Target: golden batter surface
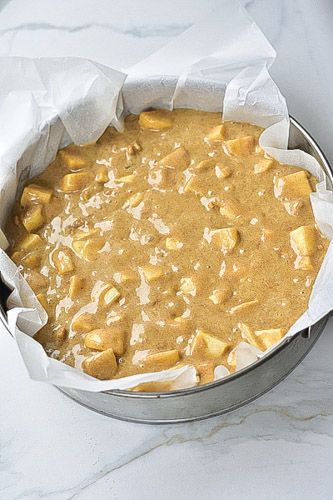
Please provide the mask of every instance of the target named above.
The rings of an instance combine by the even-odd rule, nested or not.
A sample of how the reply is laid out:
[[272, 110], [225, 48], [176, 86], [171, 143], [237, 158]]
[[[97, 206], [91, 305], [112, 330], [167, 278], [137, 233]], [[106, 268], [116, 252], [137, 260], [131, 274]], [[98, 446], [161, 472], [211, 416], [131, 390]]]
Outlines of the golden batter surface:
[[115, 378], [190, 364], [197, 368], [199, 384], [213, 381], [215, 368], [222, 365], [232, 372], [235, 368], [234, 349], [242, 340], [264, 351], [279, 340], [306, 309], [313, 284], [329, 243], [316, 229], [309, 197], [317, 181], [302, 169], [282, 164], [266, 156], [257, 143], [262, 129], [246, 123], [221, 122], [221, 114], [179, 109], [172, 112], [153, 111], [127, 116], [123, 134], [109, 128], [95, 145], [69, 146], [59, 152], [54, 162], [39, 176], [29, 181], [8, 222], [7, 232], [11, 245], [9, 252], [48, 313], [48, 323], [35, 337], [44, 347], [48, 355], [101, 379]]

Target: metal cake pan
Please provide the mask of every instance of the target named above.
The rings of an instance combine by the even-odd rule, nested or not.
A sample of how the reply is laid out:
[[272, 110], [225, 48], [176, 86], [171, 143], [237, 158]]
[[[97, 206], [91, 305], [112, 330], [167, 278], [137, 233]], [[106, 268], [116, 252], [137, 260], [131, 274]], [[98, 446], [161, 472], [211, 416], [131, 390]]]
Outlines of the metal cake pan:
[[[299, 333], [274, 349], [260, 360], [253, 364], [223, 379], [205, 385], [192, 388], [162, 393], [144, 393], [121, 390], [94, 392], [58, 387], [62, 392], [77, 402], [91, 409], [108, 416], [128, 421], [154, 424], [173, 423], [198, 420], [225, 413], [235, 409], [253, 400], [271, 389], [281, 381], [298, 365], [311, 349], [321, 334], [326, 324], [328, 315], [310, 328]], [[293, 118], [291, 118], [289, 144], [289, 149], [302, 149], [316, 158], [329, 179], [330, 188], [333, 184], [333, 176], [331, 168], [319, 146], [306, 130]], [[9, 291], [2, 282], [0, 288], [1, 305], [0, 310], [0, 320], [7, 329], [6, 300]]]

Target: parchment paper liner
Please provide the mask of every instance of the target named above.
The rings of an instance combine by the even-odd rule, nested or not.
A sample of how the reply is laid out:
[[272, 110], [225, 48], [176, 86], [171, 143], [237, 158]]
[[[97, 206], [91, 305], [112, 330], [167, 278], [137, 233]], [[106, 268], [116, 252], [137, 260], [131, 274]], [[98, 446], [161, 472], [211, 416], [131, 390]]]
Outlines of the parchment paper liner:
[[[0, 93], [0, 163], [1, 173], [0, 186], [1, 206], [0, 223], [2, 228], [24, 180], [40, 173], [54, 158], [58, 149], [71, 142], [80, 144], [97, 140], [109, 124], [121, 129], [123, 116], [130, 112], [137, 113], [150, 106], [168, 108], [185, 107], [214, 111], [223, 111], [224, 120], [246, 121], [266, 128], [260, 139], [260, 144], [267, 153], [281, 162], [305, 168], [320, 180], [316, 192], [310, 196], [316, 221], [322, 232], [332, 240], [333, 192], [326, 189], [324, 173], [315, 159], [302, 151], [288, 151], [289, 118], [286, 103], [268, 71], [275, 57], [275, 52], [256, 25], [236, 2], [224, 1], [224, 18], [207, 19], [189, 29], [146, 59], [127, 70], [128, 77], [124, 86], [126, 74], [87, 60], [72, 58], [39, 59], [1, 58]], [[47, 356], [41, 345], [31, 338], [47, 320], [47, 316], [30, 288], [4, 251], [0, 249], [0, 268], [2, 279], [13, 291], [8, 301], [8, 324], [31, 378], [60, 386], [93, 391], [130, 388], [145, 382], [158, 381], [169, 381], [171, 390], [196, 385], [196, 373], [193, 367], [186, 365], [180, 368], [108, 381], [100, 381]], [[333, 309], [333, 252], [331, 243], [314, 285], [307, 310], [295, 323], [281, 342], [286, 342], [287, 338], [315, 323]], [[255, 361], [264, 354], [245, 342], [240, 344], [236, 354], [238, 370]], [[0, 234], [0, 247], [5, 250], [7, 243], [4, 234]], [[227, 371], [222, 369], [215, 370], [217, 378], [226, 375]]]

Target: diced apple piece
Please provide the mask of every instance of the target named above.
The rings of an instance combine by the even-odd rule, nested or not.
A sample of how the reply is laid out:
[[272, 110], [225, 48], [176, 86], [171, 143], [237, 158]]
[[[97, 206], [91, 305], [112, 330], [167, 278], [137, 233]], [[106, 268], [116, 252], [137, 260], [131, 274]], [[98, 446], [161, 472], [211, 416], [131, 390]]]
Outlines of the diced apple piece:
[[295, 173], [275, 179], [274, 182], [274, 193], [276, 197], [280, 197], [284, 199], [291, 200], [299, 198], [308, 198], [312, 190], [311, 186], [308, 179], [307, 173], [304, 171], [300, 171]]
[[232, 169], [228, 166], [221, 165], [217, 164], [215, 167], [215, 173], [218, 178], [226, 178], [230, 177], [232, 173]]
[[78, 316], [73, 318], [72, 323], [72, 329], [77, 332], [83, 332], [83, 333], [91, 331], [95, 328], [95, 318], [93, 314], [89, 313], [82, 313], [82, 314]]
[[166, 248], [169, 250], [178, 250], [182, 248], [183, 247], [183, 243], [175, 238], [169, 237], [167, 238], [166, 239]]
[[45, 221], [44, 215], [43, 212], [43, 206], [38, 204], [39, 205], [34, 205], [29, 208], [24, 215], [22, 219], [22, 223], [27, 231], [31, 232], [37, 229], [43, 225]]
[[75, 252], [81, 257], [88, 261], [92, 262], [97, 259], [98, 253], [103, 247], [105, 244], [105, 238], [93, 238], [93, 239], [73, 241], [72, 246]]
[[22, 260], [22, 264], [23, 264], [29, 268], [32, 269], [40, 266], [41, 265], [42, 257], [42, 253], [40, 252], [31, 252], [23, 257]]
[[85, 359], [82, 363], [82, 367], [83, 371], [89, 375], [101, 380], [105, 380], [110, 379], [116, 374], [118, 367], [116, 358], [113, 350], [110, 348], [97, 354], [91, 356]]
[[216, 126], [208, 133], [207, 138], [210, 142], [221, 141], [224, 139], [224, 124], [219, 124], [221, 125]]
[[209, 297], [209, 298], [215, 305], [227, 302], [231, 297], [232, 295], [232, 291], [231, 287], [227, 284], [222, 282], [218, 289], [214, 290], [210, 296]]
[[176, 364], [179, 360], [179, 354], [178, 350], [168, 350], [170, 351], [165, 351], [154, 354], [150, 354], [144, 359], [143, 363], [145, 370], [150, 370], [159, 371], [167, 369], [171, 367]]
[[269, 170], [273, 165], [273, 160], [269, 159], [260, 159], [254, 166], [254, 173], [257, 174], [265, 172]]
[[108, 170], [108, 169], [105, 165], [101, 165], [97, 167], [95, 179], [97, 183], [105, 183], [109, 181]]
[[80, 256], [81, 257], [83, 257], [83, 251], [86, 244], [86, 241], [76, 240], [75, 239], [72, 243], [72, 247], [76, 254]]
[[80, 156], [81, 155], [71, 153], [65, 150], [65, 149], [59, 151], [59, 155], [66, 167], [71, 170], [80, 170], [88, 166], [88, 161]]
[[226, 141], [226, 143], [225, 143], [227, 147], [229, 152], [233, 155], [238, 156], [248, 155], [252, 153], [255, 145], [255, 138], [252, 136], [244, 136], [239, 138], [231, 140]]
[[198, 176], [196, 175], [192, 175], [186, 183], [184, 187], [184, 192], [192, 192], [196, 194], [201, 194], [200, 191], [197, 186]]
[[256, 336], [258, 337], [266, 349], [270, 348], [271, 346], [275, 344], [282, 338], [284, 334], [281, 328], [278, 329], [259, 330], [255, 331]]
[[225, 253], [231, 252], [237, 244], [239, 239], [239, 234], [237, 229], [233, 227], [228, 228], [224, 228], [212, 231], [212, 242], [216, 244]]
[[[72, 244], [74, 250], [80, 257], [84, 257], [87, 258], [87, 254], [83, 254], [87, 241], [78, 240], [74, 240]], [[92, 240], [87, 240], [90, 241], [94, 241]], [[89, 260], [91, 259], [86, 259]], [[94, 258], [93, 260], [95, 260]]]
[[48, 308], [49, 306], [48, 301], [45, 293], [40, 293], [36, 295], [36, 297], [43, 308], [46, 312], [48, 312]]
[[212, 159], [207, 159], [200, 161], [194, 168], [199, 171], [204, 171], [210, 169], [212, 169], [216, 164], [216, 162]]
[[129, 175], [120, 177], [116, 179], [116, 182], [128, 184], [132, 183], [136, 178], [137, 176], [133, 174], [131, 174]]
[[194, 168], [195, 170], [201, 172], [199, 173], [209, 170], [213, 170], [215, 171], [215, 175], [219, 178], [225, 178], [229, 177], [232, 173], [232, 169], [228, 165], [224, 165], [219, 163], [216, 163], [216, 161], [212, 159], [207, 159], [199, 162]]
[[76, 173], [67, 174], [62, 178], [61, 187], [64, 192], [73, 192], [81, 190], [87, 186], [91, 180], [91, 176], [89, 172], [78, 172]]
[[207, 334], [203, 334], [205, 335], [205, 341], [207, 349], [207, 355], [214, 358], [222, 356], [230, 347], [230, 345], [220, 340], [213, 336]]
[[200, 384], [204, 384], [212, 382], [214, 379], [214, 367], [213, 363], [200, 363], [200, 364], [196, 366], [199, 375], [200, 383]]
[[181, 284], [179, 289], [182, 293], [186, 294], [190, 294], [194, 295], [196, 292], [196, 287], [191, 277], [186, 277], [181, 279]]
[[70, 279], [69, 294], [68, 294], [71, 300], [78, 298], [80, 294], [83, 289], [85, 283], [85, 279], [82, 277], [77, 276], [79, 275], [73, 275]]
[[246, 339], [249, 343], [260, 349], [260, 342], [258, 338], [254, 332], [253, 332], [249, 326], [243, 323], [238, 323], [237, 327], [240, 331], [242, 336], [242, 338]]
[[161, 277], [162, 275], [162, 269], [159, 267], [151, 265], [147, 265], [142, 268], [143, 273], [147, 282], [151, 282]]
[[166, 129], [171, 127], [173, 123], [170, 112], [163, 110], [155, 110], [149, 111], [141, 112], [139, 116], [139, 124], [141, 128], [156, 130]]
[[234, 314], [249, 308], [257, 304], [258, 304], [258, 300], [252, 300], [254, 301], [250, 301], [242, 303], [233, 307], [228, 311], [230, 314]]
[[94, 228], [90, 229], [86, 230], [88, 231], [80, 230], [78, 230], [74, 232], [73, 239], [76, 240], [86, 240], [92, 238], [97, 235], [99, 234], [99, 233], [98, 229]]
[[117, 289], [113, 284], [106, 284], [101, 290], [99, 294], [99, 301], [101, 305], [108, 306], [110, 305], [119, 299], [121, 295], [119, 291]]
[[43, 241], [38, 234], [28, 234], [18, 245], [18, 250], [32, 251], [39, 247], [43, 244]]
[[90, 332], [85, 336], [84, 343], [87, 348], [100, 351], [104, 351], [111, 348], [118, 357], [124, 353], [124, 331], [117, 327], [109, 327], [111, 328], [97, 329]]
[[207, 333], [202, 330], [198, 329], [191, 346], [191, 355], [197, 355], [215, 358], [222, 356], [230, 347], [230, 345], [222, 341], [216, 337], [211, 335]]
[[137, 207], [143, 200], [144, 196], [143, 193], [139, 192], [131, 196], [127, 201], [126, 206], [133, 208]]
[[162, 166], [171, 168], [182, 169], [182, 170], [188, 167], [190, 163], [190, 156], [187, 150], [183, 147], [179, 147], [173, 151], [166, 156], [159, 162]]
[[295, 269], [306, 270], [313, 270], [313, 266], [312, 261], [310, 256], [297, 256], [297, 257], [294, 264]]
[[232, 220], [239, 216], [239, 207], [237, 203], [232, 200], [226, 200], [222, 202], [221, 201], [220, 209], [220, 213], [225, 217], [231, 220]]
[[52, 256], [52, 259], [54, 264], [58, 271], [61, 275], [66, 274], [73, 271], [75, 268], [72, 258], [70, 250], [66, 248], [62, 249], [59, 249], [54, 252]]
[[44, 187], [34, 184], [30, 184], [24, 188], [20, 204], [24, 207], [30, 204], [38, 203], [43, 205], [48, 204], [51, 200], [53, 192], [52, 189]]
[[306, 226], [301, 226], [294, 230], [290, 232], [290, 238], [291, 246], [297, 255], [306, 256], [310, 256], [314, 254], [316, 250], [316, 239], [317, 233], [315, 227], [311, 225]]

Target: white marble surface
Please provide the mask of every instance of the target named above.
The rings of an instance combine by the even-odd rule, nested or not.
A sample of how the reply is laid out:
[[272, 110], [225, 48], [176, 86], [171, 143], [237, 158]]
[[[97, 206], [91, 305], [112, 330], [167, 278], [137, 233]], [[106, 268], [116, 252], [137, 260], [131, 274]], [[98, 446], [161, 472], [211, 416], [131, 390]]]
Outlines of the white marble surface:
[[[330, 471], [333, 455], [333, 345], [331, 320], [318, 344], [306, 359], [287, 380], [259, 400], [231, 414], [202, 422], [173, 426], [152, 427], [119, 422], [95, 414], [73, 403], [53, 388], [29, 380], [11, 339], [0, 330], [0, 500], [47, 498], [59, 500], [78, 499], [209, 499], [329, 499], [333, 497], [333, 481]], [[125, 0], [71, 0], [9, 0], [0, 2], [0, 55], [49, 56], [71, 55], [87, 57], [117, 68], [125, 68], [151, 52], [203, 16], [221, 9], [219, 0], [169, 0], [165, 2]], [[331, 134], [333, 127], [333, 3], [329, 0], [252, 0], [242, 1], [277, 50], [279, 56], [271, 71], [287, 99], [291, 113], [306, 126], [333, 161]]]

